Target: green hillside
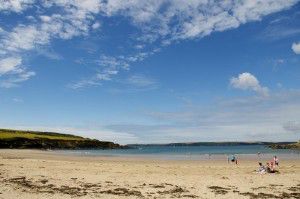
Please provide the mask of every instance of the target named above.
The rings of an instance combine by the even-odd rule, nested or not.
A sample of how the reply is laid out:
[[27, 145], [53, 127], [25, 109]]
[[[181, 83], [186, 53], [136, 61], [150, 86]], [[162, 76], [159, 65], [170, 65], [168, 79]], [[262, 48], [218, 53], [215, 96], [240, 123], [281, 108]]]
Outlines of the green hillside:
[[85, 138], [78, 136], [66, 134], [57, 133], [49, 132], [27, 131], [20, 130], [0, 129], [0, 148], [7, 148], [30, 149], [110, 149], [123, 148], [118, 144], [111, 142], [101, 141], [94, 139]]
[[71, 135], [67, 134], [54, 133], [48, 132], [27, 131], [18, 130], [0, 129], [0, 139], [6, 139], [19, 138], [36, 139], [43, 138], [47, 139], [62, 140], [84, 140], [85, 138], [78, 136]]

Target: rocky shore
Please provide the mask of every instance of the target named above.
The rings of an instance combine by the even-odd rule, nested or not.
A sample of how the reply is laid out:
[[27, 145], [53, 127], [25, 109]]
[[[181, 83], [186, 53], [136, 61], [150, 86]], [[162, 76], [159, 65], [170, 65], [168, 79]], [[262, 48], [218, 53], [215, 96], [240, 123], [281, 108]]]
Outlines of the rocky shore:
[[291, 144], [274, 144], [270, 145], [270, 148], [275, 149], [289, 149], [300, 150], [300, 140], [299, 142]]

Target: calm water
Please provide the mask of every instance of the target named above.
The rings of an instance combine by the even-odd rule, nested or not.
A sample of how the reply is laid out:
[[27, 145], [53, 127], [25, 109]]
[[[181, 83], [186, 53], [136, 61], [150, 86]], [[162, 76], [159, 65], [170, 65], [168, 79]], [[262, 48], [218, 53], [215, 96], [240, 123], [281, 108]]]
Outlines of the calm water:
[[223, 158], [230, 154], [235, 154], [239, 156], [257, 157], [257, 153], [260, 152], [262, 157], [271, 157], [274, 155], [278, 155], [285, 158], [300, 158], [300, 151], [284, 150], [274, 150], [267, 147], [263, 145], [240, 145], [236, 146], [141, 146], [136, 148], [130, 149], [106, 150], [72, 150], [60, 151], [58, 152], [76, 155], [87, 156], [102, 156], [131, 157], [143, 157], [165, 159], [209, 159], [215, 157]]

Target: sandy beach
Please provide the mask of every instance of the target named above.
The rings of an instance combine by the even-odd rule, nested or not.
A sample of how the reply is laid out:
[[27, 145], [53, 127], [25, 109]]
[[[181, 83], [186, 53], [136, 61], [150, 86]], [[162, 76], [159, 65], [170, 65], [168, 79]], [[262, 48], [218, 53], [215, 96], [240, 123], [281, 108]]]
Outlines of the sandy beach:
[[257, 166], [257, 160], [241, 158], [238, 165], [230, 164], [224, 159], [198, 160], [161, 160], [137, 158], [115, 157], [85, 157], [59, 154], [52, 152], [33, 150], [0, 150], [0, 199], [57, 199], [80, 198], [84, 199], [91, 198], [300, 198], [300, 159], [282, 159], [280, 163], [279, 174], [266, 174], [262, 175], [255, 173]]

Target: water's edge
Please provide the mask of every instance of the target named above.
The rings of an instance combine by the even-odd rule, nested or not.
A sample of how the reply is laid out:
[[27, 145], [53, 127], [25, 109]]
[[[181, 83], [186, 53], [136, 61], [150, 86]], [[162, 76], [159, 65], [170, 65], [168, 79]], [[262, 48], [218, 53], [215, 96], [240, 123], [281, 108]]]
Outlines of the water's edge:
[[58, 150], [55, 152], [62, 154], [80, 156], [88, 156], [95, 157], [93, 156], [112, 157], [119, 157], [140, 158], [155, 159], [178, 160], [198, 160], [221, 159], [227, 159], [228, 155], [235, 154], [238, 158], [245, 159], [266, 159], [271, 158], [275, 155], [279, 156], [282, 159], [300, 159], [300, 151], [289, 150], [283, 149], [271, 149], [264, 145], [253, 145], [249, 146], [241, 145], [239, 146], [175, 146], [146, 146], [130, 149], [104, 150]]

